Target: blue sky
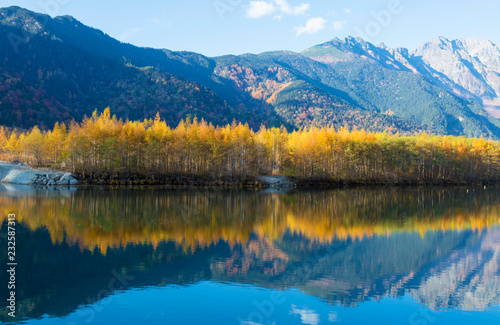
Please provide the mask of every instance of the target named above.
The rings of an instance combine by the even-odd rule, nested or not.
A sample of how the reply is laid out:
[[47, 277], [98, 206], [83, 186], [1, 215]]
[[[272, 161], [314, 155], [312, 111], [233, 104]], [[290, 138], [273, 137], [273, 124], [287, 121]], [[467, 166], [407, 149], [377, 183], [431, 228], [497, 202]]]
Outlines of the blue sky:
[[18, 1], [0, 0], [0, 6], [20, 5], [34, 11], [46, 13], [52, 16], [71, 15], [85, 24], [102, 30], [113, 37], [135, 45], [176, 50], [189, 50], [212, 56], [227, 54], [258, 53], [274, 50], [284, 50], [301, 51], [317, 44], [325, 42], [336, 37], [359, 36], [375, 44], [382, 42], [391, 47], [406, 47], [413, 50], [434, 37], [462, 38], [469, 37], [488, 39], [500, 44], [500, 1], [494, 0], [433, 0], [147, 0], [140, 1], [112, 0], [28, 0]]

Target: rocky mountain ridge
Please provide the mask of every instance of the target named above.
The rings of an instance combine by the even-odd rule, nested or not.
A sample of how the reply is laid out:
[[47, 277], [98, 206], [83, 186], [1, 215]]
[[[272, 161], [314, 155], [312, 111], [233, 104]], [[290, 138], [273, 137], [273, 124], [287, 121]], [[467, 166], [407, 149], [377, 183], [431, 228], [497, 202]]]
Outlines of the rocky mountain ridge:
[[[441, 36], [431, 40], [412, 52], [405, 48], [389, 48], [384, 44], [374, 45], [361, 39], [350, 37], [343, 39], [336, 39], [304, 51], [303, 54], [323, 63], [331, 63], [341, 61], [347, 61], [357, 58], [367, 58], [375, 61], [387, 68], [411, 72], [424, 76], [434, 84], [447, 90], [462, 98], [476, 101], [487, 107], [500, 107], [500, 47], [488, 40], [469, 38], [452, 40]], [[319, 48], [328, 49], [330, 53], [322, 55], [309, 55]]]

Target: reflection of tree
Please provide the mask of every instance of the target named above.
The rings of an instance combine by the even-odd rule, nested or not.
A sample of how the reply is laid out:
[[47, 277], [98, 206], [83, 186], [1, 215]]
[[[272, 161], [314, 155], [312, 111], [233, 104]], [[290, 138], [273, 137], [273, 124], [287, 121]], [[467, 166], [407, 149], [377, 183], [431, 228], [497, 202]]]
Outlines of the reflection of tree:
[[286, 195], [267, 195], [245, 192], [228, 192], [215, 195], [209, 192], [167, 192], [159, 190], [130, 191], [120, 190], [107, 192], [97, 191], [80, 191], [69, 197], [49, 197], [42, 199], [38, 196], [19, 198], [0, 197], [0, 202], [5, 211], [16, 211], [20, 220], [33, 230], [43, 227], [48, 229], [54, 243], [67, 242], [73, 245], [77, 244], [83, 249], [93, 250], [97, 246], [104, 254], [108, 248], [117, 248], [131, 244], [151, 244], [155, 247], [164, 240], [173, 241], [187, 249], [209, 246], [222, 240], [232, 245], [240, 244], [246, 245], [252, 233], [275, 240], [280, 238], [289, 231], [326, 244], [334, 239], [358, 239], [404, 231], [424, 233], [439, 230], [447, 231], [466, 229], [477, 230], [499, 224], [500, 204], [496, 204], [500, 195], [497, 190], [437, 189], [358, 189], [311, 193], [298, 193]]
[[[16, 279], [17, 319], [39, 317], [46, 315], [62, 317], [76, 310], [78, 306], [91, 304], [114, 292], [107, 292], [110, 284], [116, 273], [129, 275], [134, 277], [126, 288], [157, 286], [172, 284], [185, 285], [212, 278], [210, 268], [212, 260], [228, 259], [231, 255], [231, 251], [227, 244], [221, 242], [204, 249], [198, 249], [187, 255], [179, 246], [171, 242], [160, 243], [155, 249], [150, 245], [129, 245], [125, 247], [109, 249], [104, 256], [98, 249], [81, 251], [78, 246], [69, 245], [65, 242], [61, 243], [52, 243], [47, 229], [32, 231], [19, 222], [16, 229], [17, 257], [23, 263], [17, 268]], [[0, 314], [0, 322], [9, 320], [6, 309], [1, 309]], [[0, 263], [7, 265], [6, 256], [0, 253]], [[0, 281], [8, 283], [6, 276], [2, 271]], [[118, 289], [122, 284], [116, 281], [114, 288]], [[0, 244], [4, 245], [5, 239], [0, 239]]]
[[[15, 211], [20, 222], [18, 238], [23, 267], [20, 271], [18, 297], [20, 315], [36, 317], [44, 313], [61, 316], [73, 311], [89, 297], [95, 300], [99, 291], [108, 285], [111, 270], [125, 270], [136, 277], [130, 286], [137, 287], [175, 284], [184, 285], [203, 280], [227, 281], [280, 289], [296, 286], [306, 293], [334, 302], [350, 305], [371, 298], [377, 299], [390, 294], [399, 296], [412, 289], [411, 293], [428, 305], [438, 307], [449, 305], [459, 308], [482, 308], [498, 303], [498, 246], [498, 235], [482, 230], [499, 224], [499, 193], [495, 190], [437, 189], [382, 189], [378, 188], [281, 195], [268, 195], [246, 192], [209, 193], [205, 192], [168, 192], [157, 190], [131, 191], [79, 191], [69, 196], [0, 197], [0, 206], [6, 211]], [[439, 300], [448, 291], [455, 293], [449, 300]], [[5, 262], [3, 255], [0, 264]]]

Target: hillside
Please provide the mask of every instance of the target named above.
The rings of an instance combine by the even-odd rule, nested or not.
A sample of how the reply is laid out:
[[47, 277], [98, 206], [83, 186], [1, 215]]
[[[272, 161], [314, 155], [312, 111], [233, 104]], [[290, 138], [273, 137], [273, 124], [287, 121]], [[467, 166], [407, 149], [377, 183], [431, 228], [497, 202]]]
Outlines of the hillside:
[[[53, 19], [18, 8], [6, 8], [0, 14], [2, 18], [0, 42], [2, 46], [0, 50], [4, 69], [14, 71], [26, 84], [51, 96], [60, 105], [71, 108], [70, 115], [62, 117], [58, 115], [43, 116], [37, 121], [22, 121], [6, 120], [1, 124], [18, 127], [30, 127], [35, 124], [50, 125], [58, 121], [68, 121], [72, 118], [77, 120], [86, 115], [90, 116], [95, 109], [101, 109], [110, 106], [114, 114], [121, 118], [134, 120], [154, 117], [157, 111], [170, 123], [174, 125], [187, 116], [197, 116], [217, 124], [231, 123], [231, 116], [238, 117], [238, 112], [232, 111], [228, 104], [211, 90], [198, 84], [148, 66], [135, 66], [121, 57], [112, 58], [101, 51], [95, 51], [95, 47], [105, 50], [100, 43], [105, 42], [112, 44], [116, 41], [106, 36], [101, 32], [79, 24], [70, 17], [61, 17]], [[20, 35], [27, 35], [26, 41], [11, 47], [9, 41]], [[74, 39], [79, 39], [81, 47], [76, 46]], [[1, 111], [7, 111], [8, 107], [2, 105]]]
[[0, 66], [0, 116], [1, 124], [9, 126], [26, 127], [30, 127], [36, 124], [43, 128], [52, 126], [45, 124], [48, 120], [50, 123], [67, 121], [71, 117], [69, 109], [54, 99], [48, 96], [46, 92], [40, 88], [36, 88], [24, 82], [20, 76], [9, 72]]
[[[284, 126], [290, 129], [312, 126], [347, 126], [367, 129], [371, 131], [386, 131], [412, 134], [421, 132], [500, 139], [500, 122], [488, 114], [478, 96], [483, 96], [471, 89], [459, 93], [450, 81], [439, 80], [421, 72], [433, 69], [440, 57], [427, 50], [430, 46], [420, 48], [421, 57], [402, 49], [390, 49], [382, 45], [378, 47], [358, 39], [334, 40], [299, 53], [280, 51], [256, 55], [226, 56], [211, 58], [193, 52], [175, 52], [163, 49], [140, 48], [117, 41], [100, 31], [84, 25], [72, 17], [66, 16], [53, 18], [17, 7], [0, 8], [0, 70], [17, 77], [28, 89], [45, 94], [48, 99], [34, 108], [29, 108], [33, 118], [23, 119], [12, 117], [12, 104], [0, 104], [0, 124], [12, 127], [28, 128], [36, 124], [50, 128], [54, 122], [68, 122], [109, 106], [118, 118], [137, 120], [154, 117], [157, 111], [172, 127], [188, 116], [202, 118], [217, 125], [229, 124], [234, 120], [249, 124], [251, 128], [258, 129], [262, 123], [267, 126]], [[496, 61], [486, 59], [497, 52], [492, 49], [482, 52], [481, 61], [493, 67]], [[23, 92], [24, 100], [36, 102], [34, 93]], [[19, 104], [17, 116], [28, 109], [27, 105]], [[483, 93], [494, 102], [494, 95], [491, 91]], [[489, 84], [493, 85], [495, 76], [492, 71]], [[0, 96], [5, 97], [6, 93], [0, 88]]]
[[498, 138], [499, 126], [498, 120], [491, 117], [484, 109], [480, 102], [470, 101], [450, 91], [437, 80], [419, 72], [422, 67], [411, 65], [410, 61], [415, 61], [413, 56], [405, 49], [392, 50], [383, 45], [375, 46], [360, 39], [348, 38], [344, 40], [336, 39], [306, 50], [302, 54], [324, 65], [330, 66], [335, 73], [325, 74], [326, 69], [322, 71], [321, 75], [323, 82], [342, 90], [362, 106], [369, 110], [401, 117], [422, 123], [433, 127], [436, 132], [440, 134], [475, 136], [484, 136]]

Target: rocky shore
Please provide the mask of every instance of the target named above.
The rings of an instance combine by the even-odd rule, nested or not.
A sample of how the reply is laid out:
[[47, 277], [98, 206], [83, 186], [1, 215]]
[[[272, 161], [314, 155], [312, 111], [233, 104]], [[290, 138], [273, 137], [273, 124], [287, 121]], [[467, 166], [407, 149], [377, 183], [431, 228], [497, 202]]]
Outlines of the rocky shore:
[[[313, 178], [302, 178], [279, 176], [255, 176], [242, 178], [238, 177], [230, 177], [216, 178], [200, 175], [163, 175], [154, 177], [135, 174], [119, 174], [111, 175], [105, 172], [99, 173], [74, 174], [50, 169], [36, 169], [22, 163], [12, 163], [0, 161], [0, 183], [6, 184], [29, 185], [48, 187], [59, 187], [81, 185], [111, 187], [160, 186], [167, 189], [201, 189], [216, 190], [235, 189], [266, 190], [266, 192], [285, 192], [295, 189], [329, 189], [347, 186], [375, 186], [379, 185], [400, 186], [408, 186], [431, 185], [435, 186], [468, 185], [467, 183], [448, 183], [437, 180], [433, 183], [422, 183], [424, 184], [401, 182], [385, 183], [362, 181], [354, 183], [341, 182], [329, 179]], [[488, 183], [479, 183], [473, 185], [488, 185]]]
[[242, 178], [232, 178], [228, 177], [224, 178], [216, 179], [204, 176], [194, 175], [166, 175], [154, 178], [151, 177], [147, 178], [141, 175], [134, 175], [124, 174], [111, 176], [107, 173], [83, 174], [76, 174], [48, 169], [36, 169], [26, 164], [5, 162], [0, 161], [0, 183], [6, 184], [27, 185], [50, 187], [58, 187], [80, 185], [91, 185], [117, 187], [142, 186], [151, 186], [155, 185], [173, 189], [192, 188], [215, 189], [252, 189], [256, 190], [267, 189], [280, 192], [290, 190], [297, 186], [287, 178], [283, 176], [265, 176]]
[[0, 162], [0, 183], [10, 184], [25, 185], [54, 186], [68, 186], [77, 185], [81, 183], [72, 174], [67, 172], [55, 171], [48, 169], [35, 169], [25, 164], [19, 163]]
[[72, 173], [66, 173], [61, 175], [57, 174], [36, 174], [35, 178], [33, 182], [34, 185], [45, 185], [49, 186], [60, 185], [77, 185], [81, 183], [70, 174]]

